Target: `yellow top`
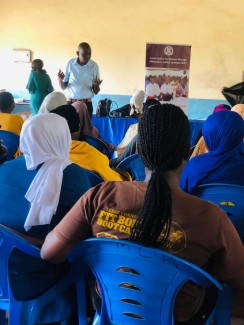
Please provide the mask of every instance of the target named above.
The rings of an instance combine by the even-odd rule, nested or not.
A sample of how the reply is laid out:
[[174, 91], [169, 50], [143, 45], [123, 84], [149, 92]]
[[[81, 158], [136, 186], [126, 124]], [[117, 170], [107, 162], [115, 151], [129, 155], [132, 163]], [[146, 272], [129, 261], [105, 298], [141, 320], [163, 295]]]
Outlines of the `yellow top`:
[[24, 122], [24, 121], [20, 115], [4, 113], [0, 112], [0, 130], [3, 130], [15, 133], [15, 134], [20, 135], [21, 129]]
[[119, 181], [128, 180], [120, 174], [109, 167], [109, 160], [107, 156], [103, 154], [95, 148], [91, 146], [87, 143], [83, 141], [75, 141], [73, 140], [71, 145], [70, 152], [70, 160], [81, 167], [89, 170], [96, 173], [100, 176], [106, 181], [112, 181], [110, 180]]

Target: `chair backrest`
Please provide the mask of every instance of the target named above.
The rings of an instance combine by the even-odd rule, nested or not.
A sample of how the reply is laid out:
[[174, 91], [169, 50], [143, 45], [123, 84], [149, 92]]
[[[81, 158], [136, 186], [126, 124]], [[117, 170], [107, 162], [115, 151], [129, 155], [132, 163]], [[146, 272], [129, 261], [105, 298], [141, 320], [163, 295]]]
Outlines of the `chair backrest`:
[[93, 187], [103, 182], [105, 181], [100, 177], [100, 176], [93, 172], [89, 170], [85, 169], [84, 169], [86, 172], [92, 187]]
[[6, 147], [8, 151], [7, 156], [7, 160], [9, 160], [14, 159], [14, 155], [18, 149], [19, 145], [19, 135], [15, 134], [15, 133], [3, 130], [0, 130], [0, 140], [2, 140], [2, 144]]
[[[9, 311], [9, 324], [12, 325], [18, 324], [33, 325], [37, 323], [38, 317], [42, 314], [42, 310], [44, 310], [43, 314], [45, 318], [53, 322], [59, 321], [64, 319], [64, 315], [68, 313], [64, 310], [60, 309], [59, 303], [62, 301], [57, 298], [74, 283], [74, 278], [71, 273], [63, 278], [42, 294], [34, 299], [22, 301], [17, 301], [13, 296], [9, 280], [9, 258], [11, 253], [15, 248], [27, 254], [36, 258], [41, 259], [40, 254], [40, 249], [10, 230], [0, 225], [0, 325], [6, 325], [5, 312], [3, 311]], [[56, 304], [54, 310], [53, 308], [51, 313], [44, 309], [48, 304], [55, 300]]]
[[205, 200], [210, 201], [218, 205], [221, 209], [225, 211], [237, 230], [240, 236], [243, 243], [244, 243], [244, 187], [236, 185], [215, 183], [213, 184], [204, 184], [198, 187], [194, 190], [193, 194]]
[[82, 241], [74, 248], [69, 257], [75, 264], [77, 275], [77, 288], [79, 315], [80, 324], [83, 324], [85, 314], [84, 307], [84, 280], [83, 275], [86, 264], [94, 274], [98, 282], [102, 297], [101, 324], [163, 324], [165, 325], [174, 324], [173, 318], [174, 302], [179, 289], [183, 286], [186, 281], [191, 280], [204, 288], [214, 283], [220, 290], [221, 286], [214, 278], [204, 271], [191, 263], [165, 252], [159, 249], [149, 248], [127, 241], [99, 238]]
[[132, 180], [143, 181], [145, 180], [146, 175], [145, 171], [145, 167], [141, 159], [137, 153], [126, 158], [118, 164], [117, 168], [120, 168], [125, 170], [131, 175], [132, 179]]
[[86, 138], [88, 144], [94, 147], [101, 152], [110, 158], [111, 154], [109, 149], [106, 143], [102, 140], [98, 138], [94, 137], [90, 135], [85, 134], [85, 138]]

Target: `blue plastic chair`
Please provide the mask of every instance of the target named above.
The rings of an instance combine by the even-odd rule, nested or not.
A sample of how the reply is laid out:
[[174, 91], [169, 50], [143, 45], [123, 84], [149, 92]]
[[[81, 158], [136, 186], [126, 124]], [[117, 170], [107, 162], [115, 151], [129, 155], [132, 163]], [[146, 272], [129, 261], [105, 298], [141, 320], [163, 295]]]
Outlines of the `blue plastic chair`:
[[[6, 310], [9, 314], [9, 325], [34, 325], [41, 314], [43, 308], [50, 302], [56, 299], [57, 297], [74, 283], [74, 278], [72, 274], [67, 275], [56, 284], [44, 293], [35, 299], [23, 301], [18, 301], [14, 298], [9, 281], [8, 273], [9, 273], [8, 267], [9, 257], [13, 249], [16, 248], [32, 256], [40, 259], [40, 249], [30, 243], [21, 237], [0, 225], [0, 325], [6, 325]], [[73, 315], [67, 315], [65, 308], [59, 308], [58, 304], [55, 318], [59, 319], [52, 319], [52, 315], [49, 316], [52, 322], [61, 321]]]
[[86, 135], [85, 133], [85, 137], [86, 139], [88, 144], [94, 147], [101, 152], [107, 156], [108, 156], [109, 160], [111, 157], [111, 153], [106, 143], [102, 140], [98, 138], [94, 137], [90, 135]]
[[244, 245], [244, 187], [235, 185], [215, 183], [213, 184], [205, 184], [198, 187], [194, 190], [193, 194], [205, 200], [210, 201], [218, 205], [221, 209], [225, 211], [237, 230], [241, 239]]
[[126, 158], [118, 164], [117, 168], [120, 168], [125, 170], [131, 175], [132, 179], [132, 180], [143, 181], [144, 181], [146, 176], [145, 171], [145, 167], [141, 159], [137, 153]]
[[179, 290], [186, 282], [190, 280], [203, 287], [207, 287], [213, 284], [219, 289], [223, 287], [210, 275], [195, 265], [189, 262], [158, 249], [150, 248], [146, 247], [127, 241], [99, 238], [95, 239], [89, 239], [79, 243], [70, 254], [69, 259], [74, 262], [76, 272], [77, 290], [79, 314], [79, 324], [86, 324], [85, 299], [85, 280], [86, 266], [92, 271], [96, 278], [99, 285], [102, 297], [102, 306], [100, 315], [96, 319], [95, 324], [122, 324], [139, 325], [157, 324], [170, 325], [174, 324], [174, 314], [173, 316], [175, 298]]
[[2, 140], [2, 144], [6, 147], [8, 151], [7, 156], [7, 160], [9, 160], [14, 159], [14, 155], [18, 149], [19, 145], [19, 135], [15, 134], [15, 133], [3, 130], [0, 130], [0, 140]]
[[93, 172], [89, 170], [85, 169], [84, 169], [86, 172], [90, 182], [91, 186], [92, 187], [93, 187], [105, 181], [100, 177], [100, 176]]

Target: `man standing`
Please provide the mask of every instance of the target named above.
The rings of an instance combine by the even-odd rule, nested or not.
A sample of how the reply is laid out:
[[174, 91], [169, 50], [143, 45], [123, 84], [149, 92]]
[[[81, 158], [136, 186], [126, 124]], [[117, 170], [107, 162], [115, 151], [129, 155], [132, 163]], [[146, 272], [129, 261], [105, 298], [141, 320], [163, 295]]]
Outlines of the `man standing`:
[[70, 104], [77, 101], [83, 101], [87, 106], [90, 117], [92, 117], [93, 108], [92, 101], [94, 94], [98, 94], [102, 80], [100, 80], [99, 68], [96, 62], [91, 59], [91, 46], [87, 43], [84, 42], [79, 44], [78, 49], [76, 53], [78, 57], [73, 59], [69, 60], [67, 65], [65, 74], [59, 69], [58, 76], [59, 84], [61, 89], [65, 90], [67, 101]]

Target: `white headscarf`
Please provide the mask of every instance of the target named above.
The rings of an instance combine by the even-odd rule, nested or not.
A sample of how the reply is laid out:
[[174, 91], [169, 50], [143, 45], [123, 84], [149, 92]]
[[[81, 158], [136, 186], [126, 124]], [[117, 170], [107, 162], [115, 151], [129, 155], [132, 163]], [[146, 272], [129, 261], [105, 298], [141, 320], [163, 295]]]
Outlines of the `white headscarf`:
[[56, 91], [47, 95], [44, 99], [42, 103], [38, 113], [48, 113], [52, 110], [60, 106], [65, 105], [67, 104], [67, 100], [65, 96], [62, 92], [56, 92]]
[[20, 151], [24, 154], [26, 162], [26, 166], [28, 170], [35, 170], [41, 164], [42, 164], [31, 184], [25, 196], [31, 204], [31, 206], [24, 226], [27, 232], [32, 226], [50, 224], [52, 217], [56, 212], [59, 200], [63, 177], [63, 170], [72, 163], [69, 159], [69, 151], [72, 140], [67, 122], [64, 118], [56, 114], [39, 114], [28, 119], [23, 125], [20, 136]]
[[[138, 113], [142, 113], [144, 99], [145, 97], [145, 92], [142, 90], [137, 91], [133, 96], [132, 96], [130, 100], [130, 105], [132, 106], [133, 104], [135, 108]], [[132, 109], [131, 112], [132, 110], [132, 114], [134, 113]]]

